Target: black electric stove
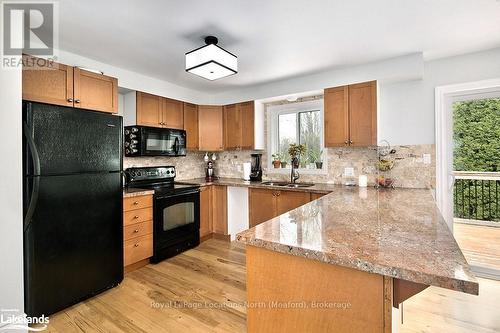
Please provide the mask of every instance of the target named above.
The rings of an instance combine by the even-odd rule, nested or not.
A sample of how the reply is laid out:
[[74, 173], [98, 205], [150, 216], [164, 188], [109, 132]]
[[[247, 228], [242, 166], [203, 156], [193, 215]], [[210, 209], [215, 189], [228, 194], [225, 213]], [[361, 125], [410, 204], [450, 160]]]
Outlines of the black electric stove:
[[160, 167], [152, 167], [130, 168], [125, 170], [126, 181], [127, 187], [131, 188], [150, 189], [154, 190], [154, 200], [153, 205], [154, 213], [153, 244], [154, 242], [153, 255], [151, 262], [156, 263], [189, 249], [199, 245], [200, 209], [199, 185], [180, 184], [175, 182], [176, 171], [174, 166], [162, 166]]

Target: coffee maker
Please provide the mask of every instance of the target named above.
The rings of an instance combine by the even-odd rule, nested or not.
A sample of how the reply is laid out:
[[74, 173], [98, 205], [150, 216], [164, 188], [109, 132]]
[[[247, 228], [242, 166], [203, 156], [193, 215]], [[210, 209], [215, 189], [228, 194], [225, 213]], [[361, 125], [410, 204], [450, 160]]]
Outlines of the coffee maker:
[[262, 154], [251, 154], [251, 166], [250, 181], [261, 181], [262, 179], [262, 167], [261, 162]]

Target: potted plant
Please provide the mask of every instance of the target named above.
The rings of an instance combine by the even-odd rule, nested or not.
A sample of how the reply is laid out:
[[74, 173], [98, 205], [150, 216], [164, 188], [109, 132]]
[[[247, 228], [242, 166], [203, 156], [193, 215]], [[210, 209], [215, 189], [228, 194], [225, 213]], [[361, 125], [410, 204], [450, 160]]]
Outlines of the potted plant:
[[279, 154], [275, 153], [276, 154], [272, 154], [272, 159], [273, 157], [272, 165], [273, 163], [274, 168], [280, 168], [281, 164], [280, 157], [279, 159]]
[[300, 157], [306, 153], [306, 146], [303, 144], [290, 144], [288, 151], [288, 155], [289, 154], [291, 159], [291, 163], [292, 163], [294, 168], [299, 168], [300, 162]]
[[323, 163], [321, 158], [323, 151], [321, 150], [313, 149], [315, 150], [311, 150], [309, 154], [310, 156], [311, 162], [315, 163], [316, 168], [318, 169], [322, 169]]
[[281, 162], [281, 168], [286, 168], [288, 162], [287, 158], [287, 154], [283, 152], [280, 152], [278, 155]]

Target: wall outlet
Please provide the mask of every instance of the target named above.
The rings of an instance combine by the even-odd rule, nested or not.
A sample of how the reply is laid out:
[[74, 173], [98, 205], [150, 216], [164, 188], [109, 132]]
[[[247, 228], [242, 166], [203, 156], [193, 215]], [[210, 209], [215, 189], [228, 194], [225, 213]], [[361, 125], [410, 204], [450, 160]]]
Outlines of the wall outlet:
[[354, 177], [354, 168], [350, 167], [346, 167], [345, 169], [344, 167], [344, 175], [347, 177]]
[[431, 155], [429, 154], [423, 154], [422, 157], [423, 163], [426, 164], [431, 164]]

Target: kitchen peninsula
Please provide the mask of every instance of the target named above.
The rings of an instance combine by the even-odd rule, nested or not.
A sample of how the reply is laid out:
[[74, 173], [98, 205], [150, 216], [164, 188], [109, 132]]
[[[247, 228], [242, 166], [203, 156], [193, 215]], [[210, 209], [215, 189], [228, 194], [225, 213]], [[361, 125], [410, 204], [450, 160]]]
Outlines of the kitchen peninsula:
[[439, 211], [429, 190], [410, 189], [379, 190], [372, 188], [353, 188], [339, 187], [329, 194], [238, 234], [236, 240], [247, 245], [247, 296], [249, 304], [247, 322], [248, 332], [293, 331], [372, 332], [394, 332], [392, 311], [403, 301], [430, 286], [436, 286], [474, 295], [478, 295], [478, 283]]

